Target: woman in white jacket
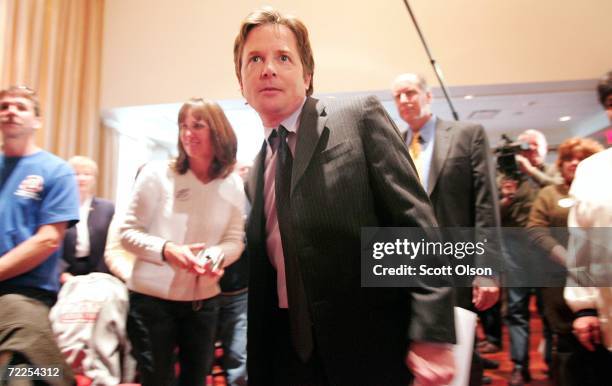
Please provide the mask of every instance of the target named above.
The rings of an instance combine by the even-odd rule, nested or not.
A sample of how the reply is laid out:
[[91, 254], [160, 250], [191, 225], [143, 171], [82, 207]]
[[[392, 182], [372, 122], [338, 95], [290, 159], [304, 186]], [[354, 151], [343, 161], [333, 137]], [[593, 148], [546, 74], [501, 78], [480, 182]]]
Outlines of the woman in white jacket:
[[[174, 354], [177, 347], [180, 367], [179, 385], [192, 386], [203, 385], [213, 362], [214, 340], [218, 308], [216, 296], [220, 293], [218, 281], [223, 273], [223, 268], [237, 259], [243, 248], [244, 219], [243, 212], [245, 198], [241, 178], [231, 173], [236, 157], [236, 137], [220, 106], [214, 102], [193, 98], [182, 106], [178, 119], [179, 128], [178, 157], [170, 162], [150, 162], [144, 167], [135, 184], [133, 195], [120, 231], [123, 246], [137, 257], [128, 286], [130, 290], [130, 305], [128, 329], [143, 386], [158, 385], [170, 385], [174, 376]], [[223, 261], [218, 266], [211, 261]], [[204, 255], [213, 259], [197, 258]]]

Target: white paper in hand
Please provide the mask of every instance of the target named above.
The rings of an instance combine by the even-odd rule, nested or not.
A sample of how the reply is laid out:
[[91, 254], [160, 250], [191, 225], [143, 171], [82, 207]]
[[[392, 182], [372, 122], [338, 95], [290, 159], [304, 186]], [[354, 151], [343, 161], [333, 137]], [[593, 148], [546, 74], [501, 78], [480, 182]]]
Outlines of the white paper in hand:
[[476, 313], [467, 310], [456, 306], [454, 309], [457, 343], [453, 348], [456, 370], [455, 376], [449, 386], [468, 386], [469, 382], [471, 365], [474, 345], [477, 317]]

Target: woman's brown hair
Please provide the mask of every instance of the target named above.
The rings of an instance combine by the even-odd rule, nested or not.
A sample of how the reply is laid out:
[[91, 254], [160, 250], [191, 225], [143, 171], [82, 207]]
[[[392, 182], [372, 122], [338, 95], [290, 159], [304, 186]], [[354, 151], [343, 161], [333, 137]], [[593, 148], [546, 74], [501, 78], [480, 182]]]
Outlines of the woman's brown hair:
[[236, 161], [237, 141], [235, 133], [222, 109], [216, 102], [199, 98], [193, 98], [184, 103], [179, 112], [178, 119], [179, 130], [178, 151], [179, 153], [174, 162], [173, 167], [176, 172], [180, 174], [185, 174], [189, 168], [189, 158], [180, 140], [180, 127], [190, 113], [198, 120], [204, 120], [210, 128], [210, 138], [214, 155], [208, 175], [209, 179], [223, 178], [230, 174]]
[[566, 140], [560, 144], [557, 150], [558, 157], [556, 163], [557, 168], [560, 170], [563, 162], [571, 159], [575, 153], [581, 153], [584, 158], [583, 159], [603, 150], [603, 146], [594, 139], [574, 137]]

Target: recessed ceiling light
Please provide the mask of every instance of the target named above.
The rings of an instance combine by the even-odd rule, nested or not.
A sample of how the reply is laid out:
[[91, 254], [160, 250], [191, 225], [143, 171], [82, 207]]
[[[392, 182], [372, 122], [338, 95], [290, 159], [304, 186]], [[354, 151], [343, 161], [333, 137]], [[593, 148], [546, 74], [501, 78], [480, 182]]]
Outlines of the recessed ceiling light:
[[469, 95], [465, 95], [464, 98], [464, 99], [469, 100], [474, 99], [474, 95], [473, 95], [467, 94]]
[[559, 118], [559, 121], [562, 122], [566, 122], [571, 120], [571, 116], [563, 116]]
[[468, 119], [480, 120], [487, 119], [491, 119], [495, 118], [500, 111], [501, 110], [493, 109], [484, 109], [486, 110], [481, 110], [473, 111], [468, 117]]

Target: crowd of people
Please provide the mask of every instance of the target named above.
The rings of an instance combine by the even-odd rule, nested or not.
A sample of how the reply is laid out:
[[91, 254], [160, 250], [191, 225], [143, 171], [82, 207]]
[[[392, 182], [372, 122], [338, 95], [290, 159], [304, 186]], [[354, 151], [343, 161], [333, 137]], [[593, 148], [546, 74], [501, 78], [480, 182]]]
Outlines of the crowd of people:
[[[504, 300], [513, 366], [509, 386], [529, 384], [529, 299], [535, 294], [545, 327], [546, 359], [553, 385], [584, 386], [606, 384], [606, 367], [612, 363], [612, 297], [609, 284], [610, 237], [590, 229], [611, 227], [610, 151], [590, 138], [569, 138], [559, 145], [555, 165], [544, 162], [548, 147], [543, 133], [527, 129], [517, 139], [522, 145], [512, 157], [514, 169], [497, 168], [484, 127], [478, 124], [445, 120], [431, 113], [432, 95], [425, 79], [416, 73], [400, 74], [390, 88], [405, 127], [398, 129], [375, 97], [323, 101], [313, 98], [314, 61], [307, 28], [300, 20], [265, 6], [246, 16], [234, 43], [235, 70], [242, 94], [262, 120], [266, 139], [251, 166], [236, 163], [237, 138], [221, 107], [214, 101], [197, 98], [185, 102], [178, 113], [178, 156], [168, 161], [151, 161], [139, 168], [126, 211], [115, 213], [114, 203], [94, 196], [98, 165], [91, 159], [79, 155], [65, 161], [36, 146], [35, 136], [41, 122], [36, 92], [23, 86], [0, 90], [0, 126], [3, 144], [0, 162], [0, 363], [6, 371], [15, 368], [37, 370], [38, 381], [53, 385], [73, 385], [76, 376], [85, 376], [94, 386], [138, 382], [145, 386], [203, 385], [214, 364], [216, 341], [224, 347], [220, 362], [229, 385], [448, 385], [457, 371], [453, 356], [455, 335], [454, 306], [478, 312], [487, 340], [474, 345], [469, 374], [469, 385], [487, 384], [484, 369], [495, 364], [480, 355], [502, 350], [500, 305]], [[495, 274], [471, 277], [471, 287], [454, 287], [452, 279], [438, 278], [436, 284], [419, 278], [408, 287], [367, 288], [361, 285], [361, 229], [365, 227], [419, 227], [433, 239], [458, 237], [437, 231], [438, 227], [486, 230], [489, 241], [473, 264], [496, 267]], [[612, 71], [598, 85], [600, 100], [612, 123]], [[525, 279], [525, 270], [548, 266], [546, 283]], [[444, 264], [444, 256], [431, 256], [432, 260]]]

